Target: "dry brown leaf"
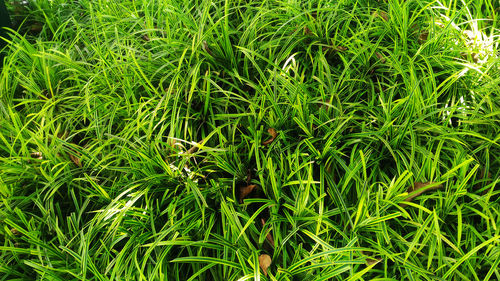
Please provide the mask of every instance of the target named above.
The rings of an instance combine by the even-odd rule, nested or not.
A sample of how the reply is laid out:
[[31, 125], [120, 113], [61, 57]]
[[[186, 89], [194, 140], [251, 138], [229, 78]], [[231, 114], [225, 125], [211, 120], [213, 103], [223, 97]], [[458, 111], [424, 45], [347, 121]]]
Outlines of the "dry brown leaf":
[[[266, 235], [266, 239], [274, 248], [275, 243], [274, 245], [274, 240], [272, 236], [271, 231], [269, 231], [270, 232]], [[261, 218], [261, 222], [263, 227], [264, 227], [266, 222], [265, 219]]]
[[240, 188], [239, 200], [241, 204], [245, 198], [255, 189], [256, 185], [252, 184], [254, 185], [250, 185]]
[[418, 39], [421, 44], [425, 42], [426, 41], [427, 41], [429, 33], [427, 30], [425, 30], [421, 32]]
[[62, 139], [66, 139], [68, 137], [69, 133], [68, 131], [61, 131], [63, 132], [59, 132], [57, 135], [58, 138]]
[[364, 255], [371, 256], [367, 258], [366, 257], [366, 262], [368, 266], [379, 263], [381, 260], [382, 262], [382, 258], [380, 258], [370, 257], [374, 254], [371, 252], [366, 251], [362, 251], [360, 252]]
[[34, 152], [30, 154], [31, 157], [35, 159], [42, 160], [43, 158], [42, 153], [40, 152]]
[[37, 33], [42, 31], [43, 26], [42, 24], [37, 22], [37, 23], [32, 24], [30, 27], [30, 31], [33, 32]]
[[380, 11], [379, 16], [385, 20], [386, 21], [390, 20], [389, 19], [389, 17], [387, 13], [383, 11]]
[[479, 59], [479, 55], [478, 54], [473, 52], [469, 54], [465, 52], [461, 52], [461, 56], [464, 60], [468, 60], [469, 58], [469, 57], [476, 63], [477, 63]]
[[[410, 196], [403, 201], [410, 202], [416, 197], [427, 191], [435, 190], [439, 189], [443, 187], [442, 184], [435, 185], [437, 183], [433, 182], [423, 182], [425, 183], [419, 182], [415, 182], [414, 185], [409, 188], [408, 188], [407, 192]], [[399, 205], [406, 208], [407, 204], [403, 202], [399, 204]], [[434, 186], [428, 187], [430, 185], [434, 185]]]
[[329, 99], [327, 100], [323, 103], [321, 103], [319, 104], [319, 108], [322, 109], [324, 108], [329, 109], [328, 103], [329, 105], [331, 102], [331, 100]]
[[367, 258], [366, 261], [367, 265], [370, 266], [378, 263], [383, 260], [381, 259], [383, 258]]
[[149, 36], [146, 34], [145, 33], [142, 37], [143, 40], [149, 42], [150, 40]]
[[305, 35], [313, 35], [312, 31], [306, 26], [305, 25], [304, 30]]
[[248, 169], [247, 172], [247, 176], [246, 181], [247, 185], [249, 185], [251, 181], [252, 177], [252, 174], [250, 169]]
[[383, 11], [374, 11], [372, 14], [373, 17], [379, 17], [383, 19], [384, 21], [388, 21], [389, 18], [387, 13]]
[[69, 157], [70, 157], [71, 161], [79, 167], [81, 168], [82, 166], [80, 159], [80, 158], [70, 153], [68, 153]]
[[213, 56], [213, 54], [206, 41], [203, 41], [202, 44], [202, 49], [206, 52], [212, 56]]
[[387, 62], [386, 61], [385, 57], [380, 53], [376, 52], [375, 54], [378, 59], [383, 63]]
[[263, 272], [266, 277], [268, 274], [268, 269], [271, 264], [272, 261], [270, 256], [267, 254], [263, 254], [259, 256], [259, 265]]
[[332, 166], [329, 164], [327, 164], [326, 167], [326, 171], [327, 173], [331, 173]]
[[[480, 189], [484, 186], [491, 184], [491, 180], [492, 176], [491, 172], [488, 172], [487, 176], [486, 173], [485, 169], [482, 169], [480, 174], [479, 179], [480, 182], [476, 183], [474, 186], [475, 189]], [[493, 187], [485, 189], [482, 193], [483, 195], [488, 193]], [[481, 182], [482, 180], [482, 184]]]
[[463, 33], [469, 41], [474, 41], [476, 38], [476, 34], [471, 30], [467, 30], [463, 31]]
[[342, 46], [334, 46], [334, 50], [338, 52], [343, 52], [347, 50], [347, 48]]
[[326, 53], [327, 52], [330, 50], [333, 50], [335, 52], [343, 52], [347, 50], [347, 48], [342, 46], [323, 46], [322, 49], [322, 51]]
[[278, 134], [277, 133], [275, 129], [274, 128], [270, 128], [269, 127], [268, 132], [271, 136], [272, 137], [267, 140], [263, 142], [262, 141], [262, 145], [264, 145], [265, 146], [270, 144], [274, 141]]

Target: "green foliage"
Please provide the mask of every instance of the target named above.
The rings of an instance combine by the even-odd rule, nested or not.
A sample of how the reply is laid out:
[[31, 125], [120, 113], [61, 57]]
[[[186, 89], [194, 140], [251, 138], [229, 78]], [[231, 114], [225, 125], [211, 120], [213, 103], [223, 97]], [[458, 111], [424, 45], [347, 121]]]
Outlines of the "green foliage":
[[[101, 1], [31, 0], [24, 11], [27, 17], [17, 31], [11, 30], [0, 80], [0, 280], [450, 280], [500, 280], [500, 190], [500, 88], [498, 6], [495, 1], [365, 0], [325, 1], [158, 1]], [[429, 190], [410, 200], [410, 187], [429, 182]], [[261, 253], [272, 257], [267, 277], [258, 265]], [[277, 137], [267, 145], [269, 127], [276, 129]], [[241, 196], [242, 187], [256, 185], [248, 196]]]

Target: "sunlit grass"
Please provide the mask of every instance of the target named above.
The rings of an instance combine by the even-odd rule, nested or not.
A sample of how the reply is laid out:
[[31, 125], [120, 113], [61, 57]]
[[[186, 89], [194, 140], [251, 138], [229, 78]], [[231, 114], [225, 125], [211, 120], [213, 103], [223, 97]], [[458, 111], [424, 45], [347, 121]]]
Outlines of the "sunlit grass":
[[[500, 174], [500, 74], [498, 51], [498, 5], [488, 1], [318, 1], [102, 1], [30, 0], [15, 18], [26, 17], [17, 31], [11, 30], [0, 80], [0, 280], [500, 280], [500, 203], [498, 185]], [[270, 267], [264, 266], [265, 254], [271, 258]]]

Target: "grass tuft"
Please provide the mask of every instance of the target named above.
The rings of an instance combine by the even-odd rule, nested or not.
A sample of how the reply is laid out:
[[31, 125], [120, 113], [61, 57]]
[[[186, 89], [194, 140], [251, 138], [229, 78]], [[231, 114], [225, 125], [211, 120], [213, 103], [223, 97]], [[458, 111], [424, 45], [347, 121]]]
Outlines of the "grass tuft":
[[9, 2], [17, 28], [9, 31], [0, 83], [0, 280], [441, 280], [500, 280], [500, 125], [499, 8], [495, 1], [361, 0], [329, 1], [100, 1], [32, 0]]

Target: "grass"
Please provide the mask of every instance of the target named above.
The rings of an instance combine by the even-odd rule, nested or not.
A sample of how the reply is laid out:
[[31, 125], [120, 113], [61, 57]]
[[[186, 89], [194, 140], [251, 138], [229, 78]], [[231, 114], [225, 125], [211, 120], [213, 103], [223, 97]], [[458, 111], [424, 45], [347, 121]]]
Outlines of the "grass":
[[[441, 280], [500, 280], [500, 124], [499, 9], [497, 1], [363, 0], [325, 1], [170, 1], [102, 1], [31, 0], [26, 4], [10, 3], [18, 29], [10, 31], [0, 83], [0, 280]], [[269, 268], [265, 264], [266, 254], [272, 259]]]

